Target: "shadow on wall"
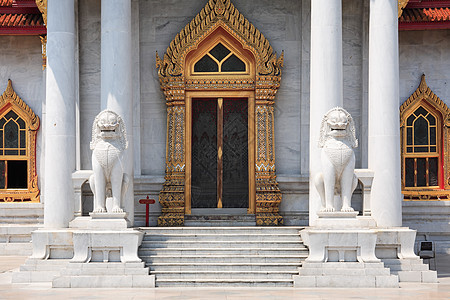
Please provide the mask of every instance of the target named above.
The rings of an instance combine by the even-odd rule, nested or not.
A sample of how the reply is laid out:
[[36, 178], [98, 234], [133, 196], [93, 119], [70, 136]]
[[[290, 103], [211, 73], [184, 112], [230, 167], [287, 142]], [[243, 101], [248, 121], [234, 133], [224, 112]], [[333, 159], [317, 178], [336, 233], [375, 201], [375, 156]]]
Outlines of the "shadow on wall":
[[87, 180], [82, 186], [81, 190], [82, 194], [81, 198], [82, 204], [82, 216], [89, 216], [89, 213], [93, 211], [93, 194], [90, 188], [89, 182]]

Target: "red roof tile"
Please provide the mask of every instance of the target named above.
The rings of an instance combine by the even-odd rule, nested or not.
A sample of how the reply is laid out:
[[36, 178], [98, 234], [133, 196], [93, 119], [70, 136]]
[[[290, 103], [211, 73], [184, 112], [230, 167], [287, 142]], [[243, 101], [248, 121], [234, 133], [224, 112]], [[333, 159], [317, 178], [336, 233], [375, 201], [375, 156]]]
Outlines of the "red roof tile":
[[450, 8], [446, 7], [447, 8], [408, 8], [404, 9], [402, 14], [399, 20], [401, 22], [433, 22], [446, 21], [450, 20]]
[[0, 6], [12, 6], [13, 2], [13, 0], [0, 0]]
[[29, 26], [44, 26], [42, 15], [30, 14], [0, 14], [0, 26], [3, 27]]

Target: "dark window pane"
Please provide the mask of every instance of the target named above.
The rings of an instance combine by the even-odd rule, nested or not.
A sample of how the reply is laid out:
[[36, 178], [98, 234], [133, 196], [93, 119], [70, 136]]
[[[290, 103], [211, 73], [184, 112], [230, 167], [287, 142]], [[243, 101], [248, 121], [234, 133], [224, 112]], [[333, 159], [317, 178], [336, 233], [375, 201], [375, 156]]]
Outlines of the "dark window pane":
[[417, 186], [419, 187], [426, 186], [426, 159], [424, 158], [417, 158]]
[[425, 118], [421, 117], [418, 117], [414, 123], [414, 145], [428, 145], [428, 123]]
[[220, 43], [216, 45], [209, 53], [213, 56], [220, 62], [230, 53], [230, 50], [229, 50], [224, 46]]
[[3, 146], [3, 132], [4, 134], [3, 130], [0, 130], [0, 147], [2, 150]]
[[5, 151], [5, 155], [18, 155], [18, 150], [5, 150], [4, 153]]
[[412, 145], [413, 143], [412, 135], [413, 136], [412, 132], [413, 128], [411, 127], [412, 128], [407, 128], [407, 145]]
[[207, 55], [206, 55], [196, 63], [194, 67], [194, 71], [197, 72], [218, 72], [218, 66], [217, 64], [212, 58]]
[[414, 119], [415, 121], [415, 116], [412, 114], [408, 117], [407, 122], [407, 126], [412, 126], [413, 124]]
[[216, 208], [217, 206], [217, 114], [217, 99], [194, 99], [192, 102], [192, 169], [191, 202], [192, 208]]
[[12, 121], [9, 121], [5, 126], [4, 132], [5, 138], [5, 148], [18, 148], [18, 129], [19, 129], [16, 123]]
[[7, 120], [11, 118], [15, 120], [18, 116], [15, 112], [11, 110], [12, 111], [10, 111], [5, 115], [5, 119]]
[[421, 114], [424, 116], [426, 116], [428, 114], [428, 110], [427, 112], [423, 107], [419, 107], [414, 113], [417, 117], [418, 116]]
[[26, 148], [26, 132], [23, 130], [21, 130], [20, 133], [20, 148]]
[[0, 189], [4, 189], [6, 188], [5, 183], [6, 185], [6, 171], [5, 167], [6, 165], [5, 161], [0, 161]]
[[223, 207], [228, 208], [248, 208], [248, 108], [247, 110], [248, 103], [247, 99], [225, 99], [223, 106]]
[[4, 124], [6, 123], [6, 119], [5, 118], [1, 118], [3, 119], [0, 119], [0, 129], [3, 129]]
[[20, 155], [26, 155], [26, 150], [20, 150]]
[[436, 145], [436, 127], [430, 127], [430, 145]]
[[436, 152], [437, 150], [437, 148], [435, 147], [430, 147], [430, 152]]
[[8, 165], [7, 169], [8, 175], [8, 182], [7, 186], [9, 189], [16, 188], [27, 188], [27, 161], [8, 161]]
[[0, 150], [0, 155], [3, 155], [3, 150]]
[[420, 152], [418, 153], [428, 152], [429, 150], [429, 148], [427, 147], [414, 147], [414, 152], [417, 152], [415, 153]]
[[407, 147], [407, 151], [408, 153], [412, 153], [413, 151], [413, 147]]
[[427, 117], [428, 121], [429, 121], [430, 125], [434, 125], [436, 124], [436, 120], [435, 117], [431, 114], [430, 113]]
[[430, 158], [428, 159], [429, 163], [429, 185], [432, 186], [438, 186], [438, 158]]
[[233, 54], [222, 64], [221, 71], [224, 72], [236, 72], [245, 71], [245, 63], [241, 60], [235, 55]]
[[20, 117], [17, 121], [17, 123], [18, 123], [20, 128], [23, 129], [25, 129], [25, 123]]
[[405, 161], [405, 178], [405, 186], [408, 187], [414, 187], [414, 159], [412, 158], [406, 158]]

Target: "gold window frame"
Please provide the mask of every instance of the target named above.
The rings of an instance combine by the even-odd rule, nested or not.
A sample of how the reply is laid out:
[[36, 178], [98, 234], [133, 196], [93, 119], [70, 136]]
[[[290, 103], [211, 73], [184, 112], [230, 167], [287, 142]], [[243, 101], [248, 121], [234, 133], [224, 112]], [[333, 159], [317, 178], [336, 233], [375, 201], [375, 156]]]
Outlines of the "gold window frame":
[[[440, 98], [435, 95], [427, 85], [425, 79], [425, 75], [422, 75], [421, 82], [415, 92], [401, 105], [400, 110], [401, 149], [402, 191], [405, 200], [444, 200], [449, 199], [450, 193], [450, 175], [449, 160], [448, 156], [449, 152], [449, 146], [450, 110]], [[407, 153], [407, 118], [415, 112], [415, 110], [421, 106], [436, 118], [437, 151], [437, 155], [431, 152], [415, 153]], [[421, 158], [438, 157], [438, 186], [406, 187], [406, 168], [405, 164], [406, 158]]]
[[[186, 77], [190, 77], [194, 78], [199, 76], [203, 77], [222, 76], [227, 75], [248, 76], [254, 78], [254, 72], [250, 72], [254, 67], [254, 63], [249, 63], [253, 59], [243, 54], [242, 51], [236, 43], [232, 43], [232, 39], [225, 37], [224, 33], [215, 32], [213, 36], [201, 45], [201, 51], [195, 51], [187, 57], [186, 62]], [[217, 72], [195, 72], [194, 69], [195, 64], [212, 50], [219, 42], [231, 52], [219, 62], [217, 60], [214, 56], [213, 59], [218, 65], [219, 69], [226, 59], [233, 54], [237, 56], [240, 60], [244, 62], [246, 71], [237, 71], [225, 72], [220, 70]]]
[[27, 189], [0, 189], [0, 202], [40, 202], [40, 192], [38, 186], [38, 178], [36, 170], [36, 137], [40, 124], [39, 118], [31, 109], [16, 93], [13, 89], [11, 80], [8, 80], [8, 84], [5, 91], [0, 97], [0, 119], [4, 117], [8, 112], [13, 111], [25, 122], [26, 134], [26, 155], [0, 155], [0, 160], [4, 160], [8, 161], [15, 160], [27, 160]]

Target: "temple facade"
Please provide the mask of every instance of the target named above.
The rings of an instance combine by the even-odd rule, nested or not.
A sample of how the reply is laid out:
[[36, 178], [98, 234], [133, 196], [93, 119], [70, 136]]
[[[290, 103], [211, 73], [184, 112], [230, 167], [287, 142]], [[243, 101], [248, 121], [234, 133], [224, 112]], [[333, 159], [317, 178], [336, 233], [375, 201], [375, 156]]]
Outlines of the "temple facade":
[[[0, 2], [0, 90], [4, 92], [0, 99], [0, 225], [1, 229], [0, 254], [22, 253], [31, 256], [30, 231], [37, 229], [60, 230], [78, 227], [96, 208], [89, 181], [93, 168], [92, 140], [94, 119], [102, 110], [111, 110], [120, 116], [126, 129], [127, 146], [120, 164], [128, 179], [121, 202], [128, 227], [253, 226], [314, 226], [320, 206], [320, 197], [313, 180], [322, 168], [319, 144], [322, 118], [331, 108], [342, 107], [352, 115], [358, 146], [354, 149], [357, 186], [351, 200], [359, 216], [373, 219], [377, 228], [407, 227], [417, 231], [416, 251], [420, 241], [431, 241], [435, 252], [450, 253], [450, 162], [449, 158], [450, 84], [450, 1], [414, 0], [288, 0], [280, 1], [252, 0], [173, 0], [5, 0]], [[22, 228], [21, 237], [16, 237], [10, 227]], [[148, 208], [140, 199], [156, 199]]]

